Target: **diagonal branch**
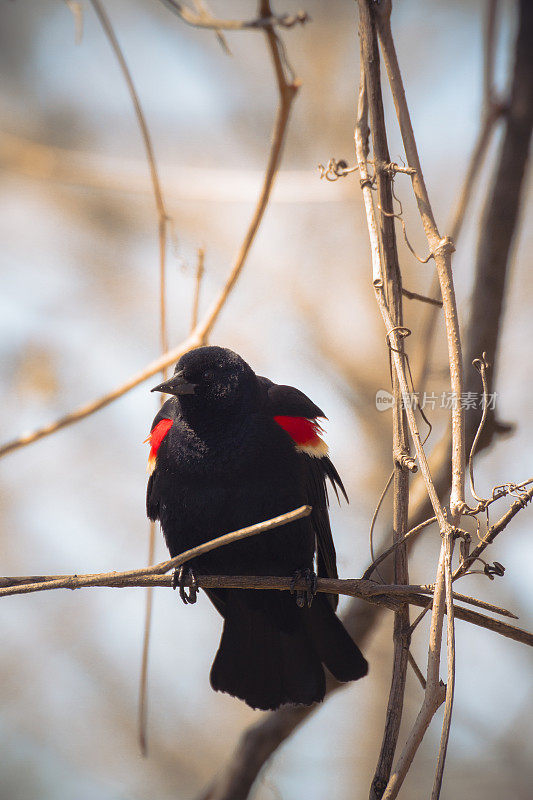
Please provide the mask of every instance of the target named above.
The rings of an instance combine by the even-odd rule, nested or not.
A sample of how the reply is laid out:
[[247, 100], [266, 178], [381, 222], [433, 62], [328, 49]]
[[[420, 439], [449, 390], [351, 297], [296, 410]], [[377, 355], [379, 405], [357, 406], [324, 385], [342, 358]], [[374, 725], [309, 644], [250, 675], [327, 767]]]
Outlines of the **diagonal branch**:
[[[474, 289], [471, 300], [472, 318], [466, 352], [466, 363], [470, 364], [485, 351], [489, 363], [496, 365], [498, 353], [498, 334], [504, 310], [504, 297], [508, 277], [512, 248], [520, 218], [519, 211], [523, 195], [533, 127], [533, 28], [533, 4], [527, 0], [520, 0], [518, 7], [519, 15], [510, 98], [505, 114], [503, 138], [491, 185], [484, 207], [477, 250]], [[469, 423], [469, 438], [473, 438], [479, 419], [480, 414], [472, 414]], [[476, 390], [477, 372], [469, 370], [467, 389]], [[488, 374], [488, 394], [493, 391], [496, 370], [492, 368]], [[488, 429], [494, 428], [494, 411], [490, 412]], [[488, 318], [491, 322], [490, 327], [483, 323]]]
[[115, 572], [80, 576], [76, 575], [64, 576], [38, 582], [0, 588], [0, 596], [49, 590], [59, 588], [80, 588], [92, 586], [119, 585], [125, 580], [155, 575], [161, 575], [175, 569], [190, 560], [218, 548], [257, 534], [267, 532], [301, 518], [309, 516], [312, 510], [310, 506], [305, 505], [277, 517], [223, 535], [213, 540], [201, 544], [170, 559], [151, 566], [134, 570], [130, 570], [119, 573]]
[[[280, 41], [271, 26], [265, 25], [265, 31], [274, 66], [279, 95], [278, 105], [264, 182], [249, 226], [223, 288], [202, 320], [185, 340], [154, 360], [143, 369], [108, 393], [79, 407], [49, 424], [22, 435], [0, 447], [0, 457], [48, 436], [65, 427], [81, 420], [110, 404], [146, 380], [178, 360], [184, 353], [204, 343], [216, 322], [243, 269], [250, 249], [263, 218], [279, 166], [291, 108], [300, 84], [299, 79], [292, 79]], [[262, 0], [260, 10], [270, 17], [270, 3]]]

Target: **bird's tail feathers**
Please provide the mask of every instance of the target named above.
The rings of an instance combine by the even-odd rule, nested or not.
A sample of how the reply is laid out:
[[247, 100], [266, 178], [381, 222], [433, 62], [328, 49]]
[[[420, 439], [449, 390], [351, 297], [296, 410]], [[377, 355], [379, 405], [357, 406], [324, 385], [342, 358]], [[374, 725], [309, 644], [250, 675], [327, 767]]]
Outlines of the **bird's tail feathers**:
[[368, 673], [368, 664], [360, 650], [350, 636], [326, 597], [328, 596], [318, 593], [309, 609], [304, 609], [306, 626], [315, 649], [321, 660], [337, 680], [344, 682], [360, 679]]
[[325, 677], [320, 658], [301, 619], [293, 597], [284, 592], [253, 590], [237, 590], [228, 593], [225, 621], [219, 649], [212, 666], [210, 678], [213, 689], [241, 698], [253, 708], [274, 709], [283, 704], [290, 703], [309, 705], [322, 700], [325, 692]]

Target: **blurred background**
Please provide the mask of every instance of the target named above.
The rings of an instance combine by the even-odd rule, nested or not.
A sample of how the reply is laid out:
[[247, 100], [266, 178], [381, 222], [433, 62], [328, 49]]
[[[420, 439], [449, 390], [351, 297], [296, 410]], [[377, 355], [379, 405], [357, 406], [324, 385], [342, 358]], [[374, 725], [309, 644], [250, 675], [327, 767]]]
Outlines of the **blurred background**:
[[[142, 141], [122, 75], [89, 3], [83, 3], [83, 36], [76, 44], [74, 16], [64, 2], [0, 2], [0, 201], [2, 442], [115, 387], [159, 354], [157, 218]], [[300, 387], [328, 414], [327, 440], [352, 502], [332, 511], [341, 577], [359, 577], [369, 563], [369, 520], [390, 471], [391, 412], [376, 411], [375, 392], [390, 385], [383, 327], [373, 297], [367, 232], [357, 177], [321, 182], [316, 165], [333, 157], [354, 163], [353, 130], [359, 70], [356, 7], [347, 0], [304, 0], [313, 21], [282, 34], [292, 64], [303, 85], [295, 103], [275, 192], [243, 273], [210, 340], [238, 351], [261, 375]], [[149, 681], [149, 758], [140, 757], [136, 733], [138, 684], [145, 596], [144, 589], [97, 589], [4, 597], [0, 611], [3, 644], [0, 665], [0, 799], [191, 799], [225, 762], [243, 729], [261, 714], [209, 688], [208, 673], [221, 631], [220, 619], [205, 597], [193, 608], [184, 607], [173, 592], [156, 590]], [[225, 54], [213, 32], [190, 29], [156, 0], [109, 0], [105, 3], [136, 85], [151, 132], [172, 226], [167, 268], [169, 336], [175, 346], [189, 330], [197, 248], [206, 248], [201, 313], [220, 290], [249, 222], [262, 179], [276, 103], [276, 88], [264, 35], [252, 31], [226, 34], [233, 56]], [[144, 506], [147, 446], [143, 444], [158, 404], [147, 382], [96, 415], [1, 460], [2, 575], [82, 573], [140, 568], [146, 560], [148, 532]], [[480, 123], [484, 1], [404, 0], [394, 6], [393, 27], [426, 180], [440, 230], [445, 232]], [[530, 798], [533, 740], [529, 726], [533, 707], [530, 652], [522, 645], [457, 622], [457, 689], [443, 798]], [[370, 677], [335, 694], [285, 743], [261, 775], [254, 797], [316, 800], [366, 798], [379, 751], [390, 679], [392, 615], [385, 611], [366, 648]], [[520, 231], [515, 243], [496, 381], [498, 417], [516, 424], [515, 432], [482, 454], [476, 467], [477, 489], [487, 496], [497, 484], [528, 479], [531, 472], [531, 379], [524, 353], [531, 336], [531, 189], [526, 187]], [[533, 628], [533, 593], [526, 565], [533, 554], [527, 510], [498, 539], [489, 556], [506, 565], [506, 577], [490, 582], [481, 574], [464, 579], [459, 589], [515, 610], [521, 627]], [[480, 214], [499, 140], [495, 135], [453, 260], [461, 319], [467, 319]], [[440, 715], [421, 746], [403, 793], [412, 800], [428, 797], [440, 734]], [[515, 32], [515, 3], [500, 2], [497, 66], [499, 88], [506, 86]], [[437, 530], [429, 527], [411, 554], [411, 582], [432, 582], [439, 543]], [[406, 288], [425, 293], [431, 284], [433, 267], [419, 264], [401, 242], [401, 264]], [[422, 255], [427, 246], [411, 200], [408, 177], [395, 179], [413, 246]], [[416, 366], [425, 307], [406, 299], [406, 324], [414, 331], [407, 348]], [[444, 339], [441, 326], [427, 390], [447, 389]], [[210, 3], [219, 18], [253, 18], [257, 7], [249, 0]], [[421, 687], [409, 671], [401, 742], [422, 701]], [[421, 625], [413, 638], [413, 653], [424, 667], [428, 627]], [[402, 152], [388, 94], [391, 158], [399, 162]], [[390, 507], [386, 501], [375, 532], [378, 544], [389, 532]], [[436, 442], [448, 412], [430, 412]], [[288, 0], [274, 9], [294, 13], [300, 6]], [[495, 508], [494, 519], [509, 506], [507, 499]], [[157, 560], [166, 557], [158, 536]]]

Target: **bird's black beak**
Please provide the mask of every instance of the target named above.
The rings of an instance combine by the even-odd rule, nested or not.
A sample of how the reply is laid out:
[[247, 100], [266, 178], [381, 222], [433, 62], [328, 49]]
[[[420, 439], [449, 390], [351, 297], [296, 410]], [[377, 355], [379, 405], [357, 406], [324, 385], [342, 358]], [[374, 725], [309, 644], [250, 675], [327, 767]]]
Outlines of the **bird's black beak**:
[[156, 391], [174, 395], [190, 395], [195, 393], [196, 385], [187, 381], [183, 374], [183, 371], [178, 371], [171, 378], [150, 390], [154, 393]]

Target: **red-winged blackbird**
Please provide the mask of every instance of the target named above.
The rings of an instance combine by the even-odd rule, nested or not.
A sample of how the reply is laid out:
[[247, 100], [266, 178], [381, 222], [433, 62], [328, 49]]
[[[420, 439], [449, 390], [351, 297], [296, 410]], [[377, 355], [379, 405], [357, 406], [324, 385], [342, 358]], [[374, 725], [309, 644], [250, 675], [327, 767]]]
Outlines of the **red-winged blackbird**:
[[[300, 391], [257, 376], [246, 362], [232, 351], [218, 347], [201, 347], [186, 354], [178, 361], [173, 377], [152, 390], [172, 394], [154, 420], [150, 436], [149, 479], [147, 493], [147, 515], [160, 522], [171, 556], [228, 532], [280, 515], [304, 504], [312, 505], [312, 514], [273, 531], [219, 548], [190, 562], [190, 571], [204, 574], [296, 576], [306, 575], [309, 584], [308, 601], [312, 599], [316, 577], [313, 571], [315, 551], [318, 576], [337, 578], [336, 555], [329, 523], [326, 478], [346, 496], [342, 482], [328, 455], [317, 420], [325, 414]], [[334, 612], [339, 597], [320, 593], [306, 604], [300, 591], [296, 602], [287, 591], [268, 590], [214, 589], [205, 591], [224, 620], [223, 634], [210, 674], [212, 688], [240, 698], [253, 708], [274, 709], [284, 703], [309, 704], [323, 699], [325, 690], [324, 664], [339, 681], [357, 680], [367, 674], [368, 664]], [[182, 599], [195, 602], [195, 591], [186, 596], [181, 586]]]

